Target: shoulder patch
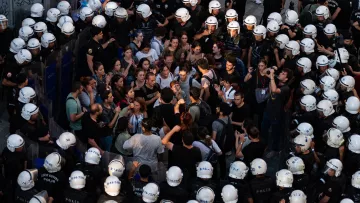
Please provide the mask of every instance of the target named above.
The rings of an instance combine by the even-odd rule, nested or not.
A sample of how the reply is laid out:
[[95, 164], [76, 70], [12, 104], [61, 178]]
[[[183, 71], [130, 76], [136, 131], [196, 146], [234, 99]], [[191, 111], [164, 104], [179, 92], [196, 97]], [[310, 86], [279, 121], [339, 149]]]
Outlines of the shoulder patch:
[[92, 54], [92, 49], [88, 49], [88, 54]]

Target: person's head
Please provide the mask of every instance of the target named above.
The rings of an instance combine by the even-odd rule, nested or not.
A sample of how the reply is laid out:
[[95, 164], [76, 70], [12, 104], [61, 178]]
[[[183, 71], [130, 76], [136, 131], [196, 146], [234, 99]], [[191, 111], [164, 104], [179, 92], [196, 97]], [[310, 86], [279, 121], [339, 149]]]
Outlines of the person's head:
[[163, 39], [165, 36], [166, 32], [166, 28], [162, 27], [158, 27], [157, 29], [156, 27], [154, 34], [155, 34], [155, 38], [156, 37], [159, 39]]
[[80, 94], [82, 92], [83, 88], [82, 84], [80, 84], [82, 83], [77, 81], [72, 84], [72, 88], [71, 92], [74, 93]]
[[82, 85], [85, 90], [85, 91], [90, 92], [96, 87], [93, 86], [96, 86], [96, 82], [92, 77], [88, 76], [86, 77], [81, 77], [80, 80]]
[[144, 70], [146, 73], [150, 68], [150, 63], [149, 59], [145, 58], [143, 58], [139, 61], [138, 66], [138, 68]]
[[117, 58], [115, 58], [113, 59], [111, 65], [112, 63], [112, 67], [113, 71], [118, 72], [120, 72], [121, 67], [121, 63], [119, 59]]
[[90, 115], [98, 116], [101, 115], [103, 110], [101, 105], [97, 103], [93, 104], [90, 106]]
[[253, 126], [248, 127], [246, 131], [247, 131], [247, 134], [251, 140], [256, 139], [260, 138], [259, 137], [260, 132], [257, 127], [253, 125]]
[[174, 61], [174, 55], [169, 52], [165, 52], [164, 55], [164, 63], [168, 68], [172, 68], [171, 67]]
[[178, 81], [176, 80], [172, 80], [174, 81], [170, 82], [170, 86], [171, 90], [175, 93], [179, 92], [181, 89], [181, 88]]
[[130, 46], [126, 46], [124, 49], [124, 57], [128, 58], [132, 58], [132, 50]]
[[213, 44], [213, 49], [212, 47], [213, 54], [219, 54], [223, 55], [224, 48], [224, 44], [221, 42], [219, 41]]
[[243, 124], [241, 128], [247, 135], [247, 130], [251, 128], [253, 126], [255, 126], [253, 121], [249, 119], [245, 119], [243, 122]]
[[179, 66], [179, 74], [180, 80], [184, 82], [185, 80], [186, 82], [187, 75], [190, 70], [191, 66], [186, 62], [182, 63]]
[[162, 89], [161, 92], [161, 96], [160, 98], [162, 103], [166, 103], [167, 104], [171, 102], [173, 98], [174, 94], [172, 90], [170, 89], [172, 88], [166, 87]]
[[267, 61], [264, 59], [260, 59], [259, 63], [258, 64], [258, 68], [259, 72], [260, 72], [264, 71], [267, 67]]
[[156, 82], [156, 77], [154, 73], [150, 72], [149, 71], [146, 75], [146, 82], [147, 86], [152, 88], [153, 87], [155, 86]]
[[179, 44], [179, 38], [175, 36], [173, 36], [170, 41], [170, 45], [173, 49], [177, 49]]
[[188, 43], [188, 36], [186, 32], [183, 32], [181, 35], [181, 43], [184, 44]]
[[151, 48], [150, 43], [148, 41], [144, 41], [141, 45], [140, 47], [140, 51], [144, 54], [148, 54]]
[[128, 117], [124, 116], [125, 117], [121, 117], [118, 119], [117, 126], [117, 131], [119, 132], [123, 132], [127, 131], [128, 125], [129, 120]]
[[125, 89], [126, 97], [130, 99], [134, 99], [135, 97], [135, 92], [133, 88], [132, 87], [128, 87]]
[[160, 66], [160, 70], [159, 68], [160, 73], [163, 78], [168, 78], [170, 72], [169, 68], [165, 65]]
[[106, 90], [102, 93], [101, 97], [102, 101], [107, 104], [109, 104], [113, 103], [114, 99], [114, 98], [110, 90]]
[[103, 39], [103, 34], [102, 29], [94, 26], [91, 28], [91, 32], [92, 38], [98, 41]]
[[223, 86], [227, 89], [230, 88], [232, 83], [231, 78], [230, 76], [227, 76], [223, 78], [222, 81]]
[[200, 71], [201, 72], [209, 70], [209, 65], [207, 60], [203, 58], [202, 58], [198, 60], [197, 63], [198, 68]]
[[229, 57], [226, 57], [226, 71], [229, 72], [233, 72], [236, 66], [236, 58], [231, 56], [227, 56]]
[[183, 144], [187, 146], [191, 146], [194, 140], [194, 137], [190, 131], [184, 131], [182, 134], [182, 140]]
[[195, 87], [191, 87], [190, 90], [190, 99], [196, 101], [198, 101], [200, 99], [200, 95], [201, 91], [200, 88]]
[[20, 87], [24, 87], [28, 85], [28, 79], [26, 74], [24, 73], [19, 73], [16, 77], [16, 84]]
[[144, 99], [139, 97], [135, 98], [135, 99], [133, 103], [134, 105], [133, 111], [136, 112], [145, 112], [147, 111], [147, 107]]
[[198, 130], [198, 134], [199, 140], [204, 140], [206, 145], [208, 146], [212, 146], [212, 141], [210, 140], [212, 140], [209, 132], [207, 128], [205, 127], [199, 127]]
[[198, 41], [194, 41], [191, 46], [192, 52], [195, 54], [200, 54], [201, 52], [201, 45]]
[[121, 76], [116, 74], [117, 75], [114, 75], [111, 79], [111, 85], [112, 89], [120, 88], [124, 88], [124, 77]]
[[231, 107], [229, 106], [230, 105], [224, 102], [222, 102], [221, 104], [220, 102], [219, 109], [219, 115], [223, 116], [224, 117], [229, 116], [231, 112]]
[[151, 132], [151, 129], [153, 125], [153, 121], [149, 118], [144, 118], [141, 123], [142, 129], [143, 132], [147, 132], [147, 133]]
[[105, 72], [103, 64], [99, 62], [94, 62], [94, 63], [93, 67], [96, 75], [100, 76], [104, 76], [105, 74]]
[[183, 112], [180, 117], [180, 118], [182, 125], [182, 129], [189, 129], [192, 124], [192, 117], [190, 113], [188, 112]]
[[287, 68], [284, 68], [281, 73], [280, 73], [278, 77], [279, 81], [283, 82], [284, 83], [285, 83], [291, 80], [293, 76], [293, 71]]
[[150, 176], [152, 172], [150, 166], [149, 166], [145, 164], [141, 164], [141, 166], [139, 168], [139, 174], [142, 179], [146, 179], [150, 177], [148, 176]]
[[139, 69], [136, 71], [136, 75], [135, 73], [137, 81], [142, 82], [144, 82], [145, 78], [145, 71], [143, 69]]
[[141, 30], [136, 30], [134, 34], [134, 39], [139, 42], [142, 42], [144, 38], [143, 33]]
[[233, 100], [236, 106], [242, 105], [244, 101], [244, 93], [240, 91], [237, 91], [234, 95], [234, 100]]

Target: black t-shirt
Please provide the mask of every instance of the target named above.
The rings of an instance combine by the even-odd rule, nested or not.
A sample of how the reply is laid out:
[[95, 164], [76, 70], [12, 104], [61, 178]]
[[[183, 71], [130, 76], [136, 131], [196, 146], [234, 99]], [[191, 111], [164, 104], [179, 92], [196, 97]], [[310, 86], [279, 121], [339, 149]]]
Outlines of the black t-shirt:
[[44, 125], [42, 121], [38, 120], [33, 124], [26, 121], [20, 130], [24, 135], [28, 136], [31, 140], [40, 144], [45, 145], [49, 142], [47, 141], [40, 141], [39, 138], [41, 138], [49, 134], [49, 130], [48, 126]]
[[328, 203], [338, 203], [340, 199], [341, 195], [341, 187], [337, 181], [332, 180], [328, 180], [323, 184], [321, 184], [321, 183], [317, 185], [317, 188], [320, 193], [319, 200], [326, 196], [330, 197], [330, 201], [329, 199]]
[[333, 22], [336, 25], [337, 29], [348, 29], [350, 25], [349, 21], [351, 14], [350, 1], [346, 0], [328, 0], [328, 7], [330, 11], [331, 15], [333, 15], [337, 8], [340, 8], [341, 10], [336, 18]]
[[23, 171], [25, 167], [24, 164], [26, 160], [27, 162], [26, 154], [24, 151], [20, 152], [11, 152], [5, 147], [1, 155], [2, 161], [3, 159], [4, 169], [4, 176], [5, 176], [7, 180], [12, 180], [16, 181], [19, 174]]
[[87, 45], [87, 50], [86, 54], [92, 56], [93, 56], [93, 62], [100, 62], [104, 64], [104, 67], [106, 63], [103, 62], [107, 62], [104, 60], [105, 58], [104, 50], [101, 44], [92, 39], [90, 39]]
[[266, 109], [267, 113], [269, 113], [270, 118], [278, 120], [278, 119], [282, 119], [283, 114], [284, 110], [284, 107], [289, 98], [290, 94], [290, 90], [289, 86], [285, 84], [286, 85], [281, 86], [281, 87], [277, 85], [277, 86], [280, 90], [281, 91], [280, 94], [272, 93], [270, 93], [270, 97], [268, 100]]
[[[103, 128], [100, 127], [98, 122], [94, 121], [90, 116], [90, 114], [85, 114], [87, 115], [84, 115], [81, 121], [82, 126], [83, 126], [82, 130], [82, 134], [85, 136], [83, 140], [86, 144], [88, 142], [87, 138], [94, 139], [97, 144], [100, 145], [100, 138], [102, 137], [103, 133]], [[88, 147], [90, 148], [91, 147], [88, 143]]]
[[182, 26], [179, 22], [175, 21], [171, 29], [174, 33], [173, 32], [173, 36], [176, 36], [181, 37], [181, 34], [184, 32], [186, 32], [188, 36], [189, 39], [192, 39], [194, 36], [196, 32], [194, 25], [194, 24], [191, 19], [189, 20]]
[[45, 190], [48, 192], [49, 196], [53, 197], [55, 201], [60, 201], [63, 197], [63, 191], [68, 181], [67, 177], [66, 176], [63, 171], [59, 171], [54, 173], [50, 173], [43, 167], [39, 169], [39, 171], [38, 180], [35, 187], [40, 191]]
[[14, 37], [14, 33], [12, 29], [8, 28], [7, 29], [1, 32], [0, 33], [0, 54], [1, 56], [5, 56], [9, 49], [11, 41], [12, 41]]
[[[132, 22], [129, 20], [124, 21], [120, 23], [115, 20], [111, 22], [110, 27], [111, 32], [116, 41], [119, 45], [120, 46], [124, 48], [130, 43], [130, 39], [129, 34], [131, 30], [132, 30], [134, 26]], [[135, 54], [134, 52], [133, 54]], [[124, 67], [126, 67], [125, 65]]]
[[298, 154], [297, 156], [302, 159], [305, 165], [305, 174], [306, 172], [309, 176], [310, 175], [313, 168], [313, 166], [315, 162], [314, 154], [311, 152], [307, 154]]
[[182, 203], [187, 201], [188, 199], [188, 193], [185, 189], [181, 187], [181, 185], [175, 187], [169, 186], [167, 182], [162, 182], [159, 187], [161, 192], [159, 198], [159, 200], [170, 200], [174, 203]]
[[[237, 122], [243, 122], [246, 118], [250, 118], [251, 116], [251, 110], [249, 105], [245, 103], [244, 102], [243, 107], [242, 105], [239, 109], [234, 103], [232, 106], [232, 121]], [[233, 126], [239, 130], [241, 129], [241, 127], [237, 126]]]
[[154, 4], [154, 10], [162, 14], [163, 16], [168, 17], [175, 13], [176, 9], [176, 4], [175, 0], [167, 0], [164, 2], [161, 0], [154, 0], [153, 6]]
[[196, 177], [196, 163], [201, 162], [202, 160], [201, 152], [199, 148], [195, 147], [189, 149], [183, 146], [178, 145], [174, 145], [172, 151], [172, 157], [174, 165], [179, 167], [181, 168], [185, 176], [186, 173], [187, 177], [194, 178]]
[[[360, 9], [357, 10], [352, 13], [351, 20], [352, 22], [356, 22], [360, 23]], [[358, 30], [353, 26], [351, 26], [351, 31], [354, 37], [355, 36], [359, 36], [360, 32], [359, 30]]]
[[20, 186], [18, 186], [15, 191], [15, 203], [20, 203], [29, 202], [32, 197], [38, 193], [40, 192], [34, 188], [36, 187], [34, 187], [30, 189], [25, 191], [20, 188]]
[[[135, 97], [140, 97], [145, 99], [145, 101], [148, 101], [155, 97], [160, 91], [160, 89], [158, 85], [156, 85], [151, 89], [144, 85], [144, 86], [140, 88], [141, 89], [135, 91]], [[152, 116], [153, 108], [155, 101], [152, 103], [147, 105], [147, 109], [148, 117], [150, 117]]]
[[234, 70], [234, 72], [230, 74], [225, 70], [222, 73], [221, 78], [224, 79], [229, 79], [231, 83], [235, 83], [239, 85], [243, 83], [242, 79], [241, 81], [241, 76], [239, 72], [236, 70]]
[[263, 142], [259, 141], [260, 142], [252, 142], [243, 149], [242, 152], [244, 156], [244, 160], [245, 164], [249, 166], [250, 164], [254, 159], [263, 157], [263, 156], [266, 146]]

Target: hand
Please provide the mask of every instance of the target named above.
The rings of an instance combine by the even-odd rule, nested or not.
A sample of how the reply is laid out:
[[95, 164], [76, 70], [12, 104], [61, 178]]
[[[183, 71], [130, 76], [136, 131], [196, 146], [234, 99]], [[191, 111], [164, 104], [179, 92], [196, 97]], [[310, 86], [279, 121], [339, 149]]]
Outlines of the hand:
[[157, 94], [155, 96], [156, 99], [160, 98], [161, 95], [160, 92], [157, 92]]
[[133, 80], [130, 85], [133, 89], [135, 85], [135, 82]]
[[220, 87], [220, 86], [216, 84], [214, 84], [214, 89], [219, 92], [220, 90], [221, 92]]
[[252, 73], [253, 71], [253, 67], [249, 67], [248, 69], [248, 73]]
[[184, 99], [180, 99], [177, 103], [177, 104], [182, 105], [180, 104], [185, 104], [185, 103]]
[[320, 45], [318, 47], [318, 51], [324, 53], [326, 49], [325, 50], [324, 46]]
[[87, 110], [85, 107], [82, 107], [82, 110], [84, 113], [88, 111]]
[[290, 28], [286, 25], [282, 25], [281, 27], [281, 31], [283, 29], [288, 29]]
[[190, 45], [188, 44], [184, 46], [184, 49], [188, 51], [189, 49], [190, 51]]
[[178, 125], [177, 125], [173, 127], [173, 129], [175, 132], [179, 132], [181, 129], [182, 128]]
[[353, 73], [354, 72], [351, 66], [349, 64], [348, 67], [351, 73]]
[[341, 74], [344, 76], [348, 75], [348, 74], [345, 68], [344, 67], [342, 72], [341, 70]]
[[116, 39], [113, 38], [109, 39], [108, 43], [110, 44], [111, 43], [115, 41], [115, 40]]
[[132, 126], [129, 122], [128, 124], [128, 128], [132, 129], [133, 128], [133, 124]]
[[115, 112], [118, 113], [122, 110], [121, 109], [118, 105], [115, 109]]
[[137, 161], [133, 161], [133, 165], [135, 169], [136, 168], [141, 164]]
[[165, 40], [164, 45], [164, 47], [168, 47], [170, 43], [170, 40]]
[[209, 30], [205, 29], [202, 34], [205, 36], [207, 36], [211, 34]]
[[134, 108], [134, 103], [130, 103], [129, 108], [130, 106], [130, 109]]
[[156, 26], [160, 27], [164, 27], [165, 25], [160, 23]]

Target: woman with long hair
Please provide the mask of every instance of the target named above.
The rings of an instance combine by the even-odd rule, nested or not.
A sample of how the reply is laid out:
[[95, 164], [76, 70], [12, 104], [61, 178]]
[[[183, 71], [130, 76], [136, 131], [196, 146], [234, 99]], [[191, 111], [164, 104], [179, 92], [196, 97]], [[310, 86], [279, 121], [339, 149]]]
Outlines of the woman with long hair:
[[139, 51], [141, 46], [142, 46], [142, 41], [143, 43], [144, 38], [143, 34], [141, 30], [136, 30], [133, 35], [134, 35], [134, 39], [129, 45], [131, 48], [133, 54], [135, 54]]
[[133, 135], [134, 134], [138, 133], [142, 133], [141, 121], [145, 118], [147, 118], [147, 107], [144, 99], [142, 98], [135, 98], [135, 101], [128, 106], [129, 128], [129, 133]]
[[95, 98], [97, 94], [96, 87], [96, 82], [94, 78], [88, 76], [86, 77], [82, 77], [81, 76], [80, 81], [83, 87], [83, 91], [80, 93], [79, 98], [81, 105], [81, 106], [87, 108], [85, 109], [89, 109], [91, 105], [95, 103]]
[[135, 88], [133, 89], [135, 90], [139, 90], [143, 85], [144, 87], [145, 81], [145, 71], [142, 69], [138, 69], [135, 74], [136, 80], [131, 83], [131, 87]]
[[139, 61], [137, 69], [139, 70], [140, 69], [144, 70], [146, 74], [150, 69], [151, 65], [151, 64], [150, 60], [147, 58], [143, 58]]
[[111, 88], [114, 98], [114, 103], [116, 104], [121, 101], [121, 100], [125, 98], [125, 90], [124, 81], [124, 77], [120, 75], [114, 75], [111, 80]]
[[126, 86], [130, 85], [135, 79], [134, 75], [135, 75], [137, 64], [138, 62], [136, 57], [134, 55], [133, 57], [133, 52], [130, 46], [126, 46], [123, 51], [124, 51], [124, 56], [120, 63], [122, 67], [124, 69], [123, 73], [125, 73], [125, 70], [128, 69], [126, 80]]
[[194, 41], [192, 44], [190, 53], [188, 55], [186, 60], [191, 62], [191, 63], [193, 66], [197, 64], [195, 63], [200, 59], [204, 58], [205, 54], [201, 52], [201, 45], [198, 41]]
[[129, 121], [127, 117], [122, 117], [118, 119], [116, 129], [115, 131], [116, 135], [113, 140], [114, 142], [111, 148], [111, 150], [113, 153], [117, 153], [125, 156], [129, 156], [133, 153], [132, 152], [123, 148], [123, 143], [124, 145], [125, 141], [131, 138], [131, 136], [128, 131], [128, 123]]

